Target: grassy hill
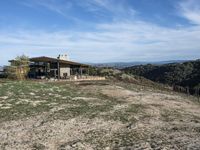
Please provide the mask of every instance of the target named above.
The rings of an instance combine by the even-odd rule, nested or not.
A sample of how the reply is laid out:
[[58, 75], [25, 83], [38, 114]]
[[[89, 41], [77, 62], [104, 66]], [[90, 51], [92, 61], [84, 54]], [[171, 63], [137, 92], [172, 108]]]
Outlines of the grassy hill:
[[[32, 149], [36, 150], [56, 149], [60, 150], [67, 149], [73, 150], [80, 149], [94, 150], [130, 149], [200, 149], [200, 105], [195, 97], [177, 93], [163, 89], [150, 86], [148, 84], [142, 85], [138, 81], [129, 83], [121, 80], [110, 79], [103, 81], [62, 82], [18, 81], [0, 80], [0, 149]], [[122, 79], [132, 78], [122, 75]]]
[[173, 85], [177, 85], [190, 88], [190, 92], [193, 93], [195, 88], [200, 86], [200, 60], [195, 60], [197, 61], [190, 61], [182, 63], [176, 63], [161, 65], [152, 65], [150, 64], [146, 65], [142, 65], [130, 67], [123, 69], [126, 73], [136, 75], [142, 76], [153, 81], [166, 84]]

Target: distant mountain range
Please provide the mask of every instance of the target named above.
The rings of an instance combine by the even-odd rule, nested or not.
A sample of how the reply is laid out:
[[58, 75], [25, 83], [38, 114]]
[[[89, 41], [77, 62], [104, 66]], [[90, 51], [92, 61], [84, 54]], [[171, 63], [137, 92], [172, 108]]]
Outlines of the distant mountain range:
[[145, 62], [134, 61], [136, 62], [116, 62], [100, 63], [88, 63], [91, 65], [97, 67], [110, 67], [118, 69], [121, 69], [133, 66], [142, 65], [151, 64], [156, 65], [160, 65], [174, 63], [182, 63], [187, 61], [189, 60], [171, 60], [167, 61], [163, 61], [147, 62], [143, 61]]

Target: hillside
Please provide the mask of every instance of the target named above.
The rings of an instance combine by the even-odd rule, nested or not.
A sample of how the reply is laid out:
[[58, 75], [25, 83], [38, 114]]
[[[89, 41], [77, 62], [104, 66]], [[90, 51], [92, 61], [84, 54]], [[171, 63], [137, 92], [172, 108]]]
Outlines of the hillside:
[[200, 149], [200, 105], [194, 97], [176, 93], [170, 91], [160, 90], [155, 87], [149, 87], [148, 84], [144, 86], [139, 84], [122, 82], [116, 80], [73, 82], [53, 82], [19, 81], [0, 80], [0, 149], [5, 150], [9, 149], [44, 150], [65, 150], [72, 150], [79, 149], [84, 150], [103, 149], [107, 150], [118, 149], [146, 149], [150, 150], [159, 149]]
[[177, 85], [190, 88], [190, 92], [193, 93], [195, 88], [200, 86], [200, 60], [195, 60], [197, 61], [190, 61], [182, 63], [176, 63], [161, 65], [152, 65], [150, 64], [146, 65], [142, 65], [130, 67], [123, 69], [125, 72], [130, 74], [142, 76], [153, 81], [155, 81], [161, 83], [172, 85]]

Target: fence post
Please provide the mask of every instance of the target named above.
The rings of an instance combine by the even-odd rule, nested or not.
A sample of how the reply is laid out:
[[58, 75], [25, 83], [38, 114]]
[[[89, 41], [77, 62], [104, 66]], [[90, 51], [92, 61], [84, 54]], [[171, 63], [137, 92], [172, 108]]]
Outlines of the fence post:
[[190, 93], [189, 91], [189, 87], [186, 87], [186, 90], [188, 97]]

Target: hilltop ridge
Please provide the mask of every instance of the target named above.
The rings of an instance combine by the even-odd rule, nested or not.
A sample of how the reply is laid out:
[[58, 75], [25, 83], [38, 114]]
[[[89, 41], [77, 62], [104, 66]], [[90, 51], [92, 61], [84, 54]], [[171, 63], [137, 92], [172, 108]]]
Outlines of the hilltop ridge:
[[166, 61], [136, 61], [130, 62], [132, 61], [128, 62], [114, 62], [98, 63], [88, 63], [91, 65], [97, 67], [109, 67], [117, 69], [122, 69], [128, 67], [136, 66], [139, 65], [143, 65], [150, 64], [159, 65], [173, 63], [180, 63], [188, 61], [186, 60], [168, 60]]

